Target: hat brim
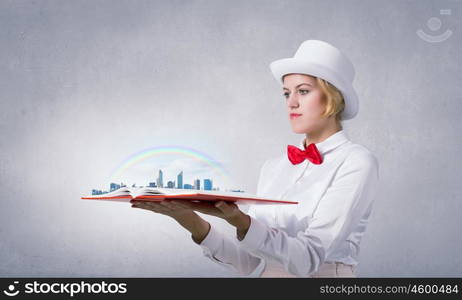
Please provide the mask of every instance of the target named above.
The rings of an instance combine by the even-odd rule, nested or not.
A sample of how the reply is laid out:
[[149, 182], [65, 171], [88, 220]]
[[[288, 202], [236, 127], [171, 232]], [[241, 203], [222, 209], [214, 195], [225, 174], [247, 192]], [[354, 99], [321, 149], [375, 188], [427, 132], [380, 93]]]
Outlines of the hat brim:
[[339, 89], [343, 96], [345, 101], [345, 108], [341, 115], [341, 120], [348, 120], [353, 118], [357, 115], [359, 108], [359, 103], [357, 94], [352, 84], [346, 82], [333, 70], [313, 62], [305, 61], [293, 58], [286, 58], [274, 61], [270, 64], [270, 68], [276, 80], [283, 86], [282, 76], [295, 73], [300, 74], [305, 74], [321, 78], [327, 81]]

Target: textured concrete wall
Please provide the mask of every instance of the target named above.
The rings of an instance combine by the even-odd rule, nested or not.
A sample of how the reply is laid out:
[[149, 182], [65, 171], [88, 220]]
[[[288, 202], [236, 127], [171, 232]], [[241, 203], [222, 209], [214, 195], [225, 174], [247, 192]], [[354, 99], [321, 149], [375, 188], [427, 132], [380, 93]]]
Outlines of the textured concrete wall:
[[[0, 205], [0, 276], [232, 276], [204, 257], [200, 249], [175, 222], [161, 215], [133, 210], [122, 204], [82, 202], [79, 197], [106, 176], [111, 169], [130, 154], [160, 144], [179, 144], [202, 150], [225, 163], [240, 185], [249, 192], [255, 192], [259, 169], [264, 160], [280, 153], [288, 143], [298, 143], [300, 136], [291, 132], [281, 91], [267, 67], [271, 61], [293, 55], [301, 42], [307, 39], [322, 39], [342, 49], [353, 61], [357, 74], [355, 83], [360, 99], [360, 112], [357, 118], [343, 124], [351, 140], [368, 147], [380, 161], [381, 185], [367, 233], [362, 243], [359, 276], [460, 276], [462, 272], [461, 240], [460, 236], [462, 200], [460, 195], [462, 83], [462, 47], [461, 1], [7, 1], [0, 3], [0, 185], [2, 193]], [[416, 35], [419, 29], [436, 37], [451, 29], [452, 35], [440, 42], [430, 42]], [[209, 217], [212, 222], [226, 231], [227, 225]]]

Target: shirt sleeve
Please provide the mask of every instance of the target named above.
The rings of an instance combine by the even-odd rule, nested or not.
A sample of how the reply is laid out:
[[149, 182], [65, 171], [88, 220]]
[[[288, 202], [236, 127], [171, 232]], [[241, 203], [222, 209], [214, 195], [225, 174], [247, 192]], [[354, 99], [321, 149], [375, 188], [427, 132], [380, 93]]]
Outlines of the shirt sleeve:
[[[209, 232], [199, 245], [203, 249], [203, 254], [214, 262], [232, 271], [243, 275], [254, 276], [258, 276], [264, 269], [266, 262], [259, 254], [251, 254], [237, 243], [237, 238], [229, 238], [219, 231], [212, 225]], [[260, 193], [261, 185], [263, 178], [262, 174], [268, 161], [266, 161], [260, 170], [259, 180], [257, 186], [257, 195]], [[248, 213], [252, 219], [253, 213], [252, 206], [250, 206]]]
[[258, 275], [258, 271], [264, 267], [265, 261], [257, 255], [253, 255], [246, 251], [246, 250], [239, 247], [234, 239], [229, 238], [219, 231], [213, 226], [211, 226], [210, 230], [205, 239], [199, 244], [203, 251], [203, 254], [214, 262], [236, 273], [249, 276]]
[[378, 161], [371, 152], [352, 154], [339, 168], [332, 183], [321, 198], [315, 211], [306, 229], [300, 231], [294, 236], [290, 236], [283, 230], [271, 227], [251, 216], [251, 224], [247, 233], [243, 240], [237, 243], [252, 253], [266, 257], [270, 257], [282, 263], [286, 271], [298, 276], [308, 276], [318, 270], [328, 256], [341, 242], [345, 240], [359, 222], [362, 216], [371, 208], [379, 178]]

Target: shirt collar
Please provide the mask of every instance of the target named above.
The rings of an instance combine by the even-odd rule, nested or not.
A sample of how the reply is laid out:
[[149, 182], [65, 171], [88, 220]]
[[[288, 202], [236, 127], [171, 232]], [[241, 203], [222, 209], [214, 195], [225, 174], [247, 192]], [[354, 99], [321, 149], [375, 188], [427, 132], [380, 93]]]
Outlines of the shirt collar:
[[[315, 144], [319, 152], [323, 155], [328, 152], [336, 148], [349, 140], [344, 130], [341, 130], [333, 134], [323, 141]], [[305, 149], [304, 146], [305, 135], [301, 140], [300, 145], [300, 149]]]

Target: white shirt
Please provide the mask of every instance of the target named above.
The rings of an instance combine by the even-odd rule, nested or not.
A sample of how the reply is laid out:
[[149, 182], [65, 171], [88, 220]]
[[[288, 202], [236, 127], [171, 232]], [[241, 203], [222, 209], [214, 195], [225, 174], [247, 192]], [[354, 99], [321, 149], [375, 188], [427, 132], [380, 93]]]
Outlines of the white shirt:
[[[357, 266], [361, 239], [364, 235], [372, 207], [379, 178], [379, 166], [377, 158], [365, 147], [350, 141], [342, 129], [316, 145], [323, 158], [323, 162], [317, 166], [306, 159], [302, 163], [294, 165], [288, 160], [286, 149], [280, 156], [266, 160], [261, 168], [257, 188], [257, 195], [267, 197], [296, 201], [300, 204], [268, 205], [252, 205], [247, 213], [251, 218], [251, 224], [243, 240], [239, 241], [236, 236], [226, 236], [212, 226], [208, 234], [200, 244], [205, 255], [213, 261], [243, 275], [260, 276], [267, 264], [280, 263], [288, 273], [301, 277], [308, 277], [319, 269], [324, 262], [339, 262]], [[300, 143], [299, 149], [304, 149], [304, 136]]]

